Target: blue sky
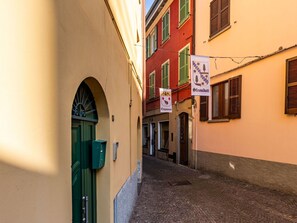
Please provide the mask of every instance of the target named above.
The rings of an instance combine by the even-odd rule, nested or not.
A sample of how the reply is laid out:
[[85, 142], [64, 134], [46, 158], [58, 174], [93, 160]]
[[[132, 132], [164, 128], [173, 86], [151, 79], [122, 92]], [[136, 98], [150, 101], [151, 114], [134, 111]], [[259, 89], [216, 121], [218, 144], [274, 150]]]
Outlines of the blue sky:
[[155, 0], [146, 0], [146, 13], [147, 13], [151, 6], [154, 1]]

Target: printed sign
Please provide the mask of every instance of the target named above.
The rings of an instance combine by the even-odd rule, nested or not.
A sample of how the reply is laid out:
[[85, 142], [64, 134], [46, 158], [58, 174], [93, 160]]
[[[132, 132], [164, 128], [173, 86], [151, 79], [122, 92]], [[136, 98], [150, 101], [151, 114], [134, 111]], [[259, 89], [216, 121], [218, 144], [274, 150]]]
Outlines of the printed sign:
[[210, 94], [210, 84], [209, 63], [209, 57], [191, 55], [191, 91], [192, 95], [197, 96], [209, 96]]
[[160, 112], [162, 113], [167, 112], [171, 113], [172, 111], [172, 104], [171, 89], [167, 89], [162, 88], [158, 89], [160, 90]]

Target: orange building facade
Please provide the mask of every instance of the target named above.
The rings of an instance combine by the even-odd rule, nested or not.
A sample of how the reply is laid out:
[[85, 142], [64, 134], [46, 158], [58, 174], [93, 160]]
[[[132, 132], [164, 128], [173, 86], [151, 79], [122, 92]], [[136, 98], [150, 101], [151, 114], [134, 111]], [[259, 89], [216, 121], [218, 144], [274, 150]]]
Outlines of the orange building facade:
[[196, 0], [195, 38], [196, 54], [210, 57], [211, 93], [210, 97], [195, 97], [196, 105], [193, 109], [193, 148], [190, 166], [217, 172], [255, 184], [291, 193], [297, 193], [297, 180], [296, 176], [297, 166], [297, 143], [296, 139], [297, 127], [296, 115], [297, 111], [297, 30], [291, 27], [296, 27], [297, 16], [294, 9], [297, 4], [294, 0], [273, 4], [267, 0], [262, 1], [204, 0]]

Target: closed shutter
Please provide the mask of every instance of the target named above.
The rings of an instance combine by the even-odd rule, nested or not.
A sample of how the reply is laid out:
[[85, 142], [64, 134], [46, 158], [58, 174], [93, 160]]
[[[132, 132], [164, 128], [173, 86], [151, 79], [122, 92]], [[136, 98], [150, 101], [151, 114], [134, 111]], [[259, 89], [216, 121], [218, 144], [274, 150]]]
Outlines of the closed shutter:
[[223, 29], [229, 26], [230, 24], [230, 0], [213, 0], [210, 4], [210, 36], [214, 35]]
[[156, 25], [154, 33], [154, 40], [153, 38], [154, 43], [154, 47], [153, 51], [155, 52], [157, 50], [158, 46], [158, 40], [157, 42], [158, 38], [158, 29]]
[[189, 67], [188, 60], [189, 49], [187, 46], [185, 49], [180, 52], [179, 57], [179, 72], [180, 70], [179, 76], [180, 74], [179, 84], [183, 84], [187, 82], [188, 80]]
[[166, 65], [164, 65], [166, 64], [162, 65], [162, 88], [165, 88], [165, 81], [164, 78], [165, 80], [165, 75]]
[[287, 60], [287, 68], [286, 87], [286, 96], [285, 113], [288, 114], [297, 114], [297, 58], [295, 58]]
[[149, 98], [154, 98], [155, 94], [155, 75], [156, 74], [152, 73], [149, 78]]
[[210, 35], [212, 35], [218, 32], [219, 28], [219, 0], [215, 0], [210, 3]]
[[229, 80], [229, 118], [232, 119], [241, 118], [241, 87], [242, 77], [241, 75], [230, 79]]
[[164, 41], [168, 39], [169, 35], [169, 10], [164, 16], [162, 19], [162, 41]]
[[220, 17], [220, 29], [222, 29], [228, 26], [229, 24], [229, 0], [221, 0], [221, 5], [220, 10], [221, 8]]
[[179, 19], [179, 23], [183, 23], [187, 18], [189, 15], [189, 0], [180, 0], [179, 17], [180, 15]]
[[200, 121], [208, 121], [208, 96], [200, 96]]
[[146, 38], [146, 58], [150, 57], [149, 56], [149, 38]]
[[164, 81], [166, 83], [164, 84], [165, 86], [165, 88], [169, 88], [169, 63], [166, 63], [165, 67], [166, 73], [164, 80], [165, 79]]
[[168, 88], [168, 77], [169, 63], [165, 63], [167, 64], [162, 65], [162, 88]]

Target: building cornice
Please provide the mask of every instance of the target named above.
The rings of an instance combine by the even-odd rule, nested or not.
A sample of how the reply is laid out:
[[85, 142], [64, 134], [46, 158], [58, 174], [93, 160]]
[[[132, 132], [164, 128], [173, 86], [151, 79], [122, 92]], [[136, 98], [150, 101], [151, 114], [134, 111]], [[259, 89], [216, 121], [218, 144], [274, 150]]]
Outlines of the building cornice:
[[166, 3], [169, 0], [155, 0], [152, 5], [147, 14], [146, 15], [145, 19], [146, 25], [146, 31], [148, 30], [150, 26], [158, 15], [163, 8]]

